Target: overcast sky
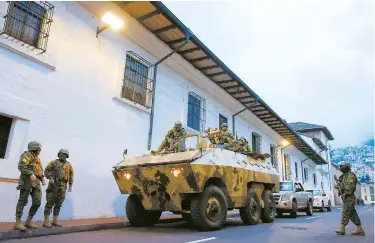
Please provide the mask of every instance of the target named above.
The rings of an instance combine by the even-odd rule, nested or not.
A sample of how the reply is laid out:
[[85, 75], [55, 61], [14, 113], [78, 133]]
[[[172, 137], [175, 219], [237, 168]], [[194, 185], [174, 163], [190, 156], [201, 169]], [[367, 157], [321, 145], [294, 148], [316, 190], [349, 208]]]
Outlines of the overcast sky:
[[202, 2], [163, 2], [192, 32], [244, 81], [273, 109], [288, 122], [302, 121], [327, 126], [335, 138], [332, 147], [337, 147], [360, 144], [374, 135], [374, 3], [369, 1], [295, 1], [234, 0], [236, 1]]

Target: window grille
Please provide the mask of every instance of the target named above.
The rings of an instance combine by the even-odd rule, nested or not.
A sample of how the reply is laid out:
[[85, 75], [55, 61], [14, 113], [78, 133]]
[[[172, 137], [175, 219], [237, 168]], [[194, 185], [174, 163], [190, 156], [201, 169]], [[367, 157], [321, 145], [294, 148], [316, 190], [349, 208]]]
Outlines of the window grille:
[[305, 181], [308, 181], [309, 177], [308, 179], [308, 169], [306, 168], [304, 168], [304, 177]]
[[151, 101], [153, 89], [153, 78], [152, 80], [154, 69], [153, 64], [152, 64], [133, 52], [129, 51], [126, 56], [126, 60], [122, 90], [122, 97], [137, 103], [148, 108], [152, 107], [151, 106]]
[[313, 181], [314, 185], [317, 185], [317, 178], [315, 173], [313, 173]]
[[5, 23], [1, 34], [7, 35], [7, 37], [16, 42], [22, 42], [24, 45], [33, 49], [38, 49], [42, 51], [42, 53], [46, 51], [48, 40], [51, 23], [53, 22], [52, 18], [54, 9], [54, 6], [47, 2], [25, 1], [15, 1], [9, 3], [7, 12], [5, 16]]
[[189, 127], [197, 131], [204, 131], [205, 124], [206, 110], [205, 105], [206, 107], [205, 100], [203, 98], [192, 92], [189, 93], [188, 102], [188, 116], [187, 123], [188, 127]]
[[253, 152], [257, 152], [260, 153], [261, 151], [262, 138], [258, 133], [254, 132], [252, 132], [252, 148]]

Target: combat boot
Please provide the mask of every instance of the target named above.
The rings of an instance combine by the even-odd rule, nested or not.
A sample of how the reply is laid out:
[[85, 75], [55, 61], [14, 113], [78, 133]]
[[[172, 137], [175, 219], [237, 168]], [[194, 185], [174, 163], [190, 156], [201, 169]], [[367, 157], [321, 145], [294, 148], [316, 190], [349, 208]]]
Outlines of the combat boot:
[[32, 218], [33, 218], [32, 216], [28, 216], [28, 217], [25, 223], [26, 228], [32, 229], [36, 229], [37, 227], [36, 225], [32, 224]]
[[357, 230], [352, 232], [351, 234], [354, 235], [360, 236], [364, 236], [365, 234], [365, 233], [362, 227], [361, 226], [360, 224], [358, 227], [357, 225]]
[[345, 225], [341, 224], [341, 225], [335, 232], [342, 235], [345, 235]]
[[28, 229], [22, 224], [22, 222], [21, 218], [16, 218], [16, 222], [13, 228], [15, 229], [13, 230], [17, 230], [24, 231]]
[[53, 216], [52, 226], [61, 227], [62, 227], [62, 225], [58, 223], [57, 218], [59, 217], [57, 216]]
[[51, 223], [49, 219], [49, 215], [45, 215], [45, 218], [43, 223], [43, 227], [51, 228], [52, 227]]

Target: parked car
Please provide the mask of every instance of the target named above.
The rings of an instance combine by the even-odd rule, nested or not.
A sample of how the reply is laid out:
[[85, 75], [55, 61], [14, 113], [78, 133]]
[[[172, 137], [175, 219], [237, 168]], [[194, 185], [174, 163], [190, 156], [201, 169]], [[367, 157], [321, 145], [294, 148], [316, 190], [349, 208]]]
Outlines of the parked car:
[[321, 211], [319, 212], [324, 212], [324, 208], [328, 209], [327, 210], [327, 211], [331, 211], [331, 201], [330, 197], [326, 194], [324, 190], [320, 189], [310, 189], [312, 190], [307, 190], [307, 191], [312, 193], [313, 195], [313, 207], [314, 209], [318, 209]]
[[280, 184], [280, 193], [274, 193], [274, 196], [276, 208], [276, 212], [279, 217], [283, 215], [283, 213], [290, 213], [290, 217], [297, 218], [297, 212], [305, 212], [309, 216], [313, 216], [313, 197], [311, 192], [304, 191], [304, 189], [301, 183], [297, 183], [292, 181], [281, 181]]

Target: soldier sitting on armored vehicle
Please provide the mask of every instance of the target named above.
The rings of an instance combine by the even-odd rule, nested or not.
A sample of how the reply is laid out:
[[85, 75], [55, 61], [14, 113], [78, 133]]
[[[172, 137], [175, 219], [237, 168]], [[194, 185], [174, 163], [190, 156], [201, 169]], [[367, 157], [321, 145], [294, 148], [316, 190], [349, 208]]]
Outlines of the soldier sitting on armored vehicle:
[[213, 129], [209, 128], [206, 132], [208, 133], [208, 136], [207, 136], [211, 143], [210, 147], [213, 148], [221, 148], [229, 150], [233, 150], [235, 139], [231, 132], [229, 131], [228, 130], [228, 125], [224, 122], [221, 126], [221, 130], [217, 129]]
[[243, 137], [241, 137], [236, 144], [236, 147], [234, 151], [240, 153], [242, 153], [246, 155], [252, 152], [250, 146], [248, 144], [247, 140]]
[[152, 153], [157, 154], [161, 153], [164, 149], [164, 153], [172, 153], [183, 152], [187, 149], [186, 148], [185, 142], [187, 137], [187, 133], [183, 127], [180, 121], [176, 121], [174, 127], [170, 130], [167, 133], [164, 140], [162, 142], [157, 151], [152, 151]]

